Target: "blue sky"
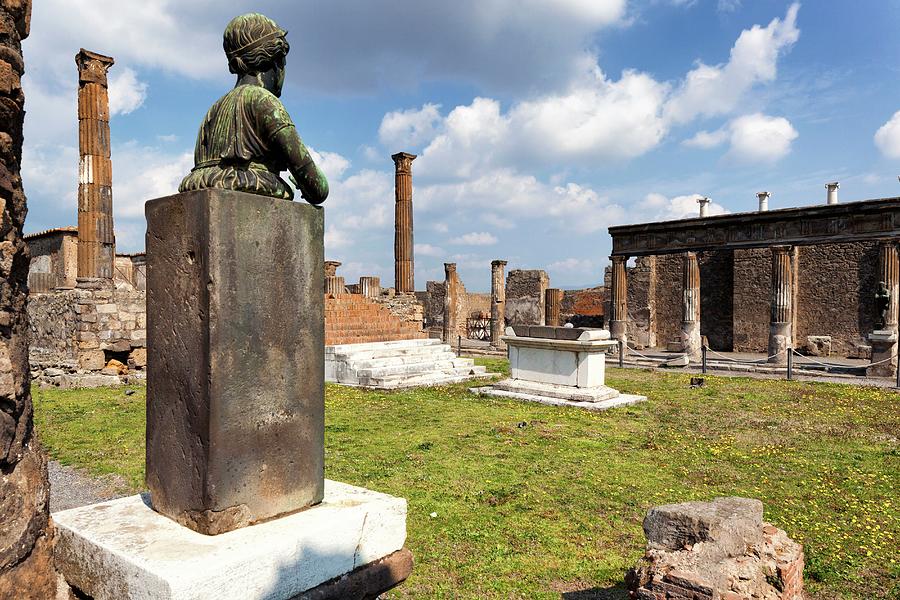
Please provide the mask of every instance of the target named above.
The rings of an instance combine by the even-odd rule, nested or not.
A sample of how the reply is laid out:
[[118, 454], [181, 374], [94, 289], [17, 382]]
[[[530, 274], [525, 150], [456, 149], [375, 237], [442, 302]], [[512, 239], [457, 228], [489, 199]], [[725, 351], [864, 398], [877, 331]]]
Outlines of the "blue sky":
[[326, 205], [326, 256], [344, 262], [341, 272], [350, 282], [362, 275], [380, 275], [385, 286], [393, 283], [393, 165], [389, 155], [402, 150], [420, 155], [413, 165], [417, 288], [443, 277], [442, 262], [456, 262], [469, 290], [488, 289], [491, 259], [508, 259], [510, 268], [544, 268], [557, 288], [600, 284], [610, 248], [609, 225], [694, 216], [699, 195], [713, 198], [712, 213], [754, 210], [757, 190], [771, 191], [770, 208], [823, 203], [825, 181], [841, 181], [841, 201], [900, 196], [900, 3], [879, 0], [794, 2], [767, 0], [373, 0], [235, 0], [43, 0], [34, 6], [32, 37], [25, 42], [27, 114], [23, 170], [29, 201], [28, 232], [76, 223], [77, 124], [75, 55], [81, 46], [117, 58], [110, 73], [115, 213], [118, 251], [143, 250], [143, 201], [172, 193], [191, 166], [195, 134], [207, 107], [233, 85], [221, 48], [221, 33], [231, 16], [254, 10], [270, 15], [289, 31], [288, 83], [282, 98], [306, 143], [316, 151], [333, 187]]

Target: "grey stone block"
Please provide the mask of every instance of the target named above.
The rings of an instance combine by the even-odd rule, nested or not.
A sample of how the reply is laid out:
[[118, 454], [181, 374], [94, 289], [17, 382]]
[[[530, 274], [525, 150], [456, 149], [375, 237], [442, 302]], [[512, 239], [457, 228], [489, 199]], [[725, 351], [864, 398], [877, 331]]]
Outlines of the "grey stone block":
[[148, 360], [146, 480], [155, 510], [201, 533], [216, 534], [302, 509], [322, 501], [324, 481], [324, 414], [323, 211], [310, 205], [230, 191], [204, 190], [148, 201], [147, 206], [147, 330]]
[[743, 555], [748, 547], [760, 542], [763, 513], [763, 506], [760, 500], [736, 497], [715, 498], [712, 502], [689, 502], [659, 506], [650, 509], [643, 522], [643, 527], [650, 548], [671, 551], [675, 551], [702, 542], [715, 542], [729, 556]]

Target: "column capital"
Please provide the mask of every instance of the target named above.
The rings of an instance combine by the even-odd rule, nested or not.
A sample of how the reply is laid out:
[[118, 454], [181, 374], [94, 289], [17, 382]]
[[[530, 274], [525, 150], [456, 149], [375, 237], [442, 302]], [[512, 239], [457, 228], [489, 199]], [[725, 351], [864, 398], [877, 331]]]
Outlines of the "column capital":
[[86, 50], [82, 48], [75, 58], [79, 73], [79, 84], [92, 83], [97, 83], [107, 88], [107, 70], [115, 63], [114, 58]]
[[411, 164], [418, 156], [404, 152], [400, 152], [391, 156], [391, 157], [395, 164], [396, 171], [399, 173], [409, 173], [411, 170]]
[[493, 268], [494, 267], [505, 267], [508, 263], [509, 262], [505, 260], [501, 260], [497, 259], [499, 260], [493, 260], [491, 264]]
[[444, 263], [445, 273], [451, 273], [456, 271], [456, 263]]
[[628, 256], [622, 255], [611, 255], [610, 257], [609, 255], [609, 260], [613, 263], [626, 263], [629, 258]]
[[793, 251], [794, 247], [790, 245], [775, 245], [770, 247], [774, 255], [775, 254], [787, 254]]

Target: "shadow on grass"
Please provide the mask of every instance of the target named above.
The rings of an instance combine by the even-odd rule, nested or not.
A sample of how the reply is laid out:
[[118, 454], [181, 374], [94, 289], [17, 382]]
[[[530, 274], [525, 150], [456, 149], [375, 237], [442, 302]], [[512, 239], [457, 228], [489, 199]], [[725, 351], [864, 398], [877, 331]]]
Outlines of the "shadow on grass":
[[619, 585], [617, 586], [601, 588], [598, 587], [577, 591], [568, 592], [561, 594], [561, 600], [628, 600], [628, 592], [624, 586]]

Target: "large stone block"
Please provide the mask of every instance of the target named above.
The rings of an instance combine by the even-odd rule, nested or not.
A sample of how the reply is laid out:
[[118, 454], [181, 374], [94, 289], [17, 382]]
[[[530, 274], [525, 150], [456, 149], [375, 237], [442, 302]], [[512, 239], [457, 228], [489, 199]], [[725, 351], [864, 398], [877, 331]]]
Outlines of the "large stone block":
[[320, 503], [324, 484], [324, 418], [323, 211], [310, 205], [229, 191], [203, 190], [152, 200], [147, 203], [147, 309], [148, 382], [147, 401], [147, 483], [155, 510], [199, 532], [213, 535]]

